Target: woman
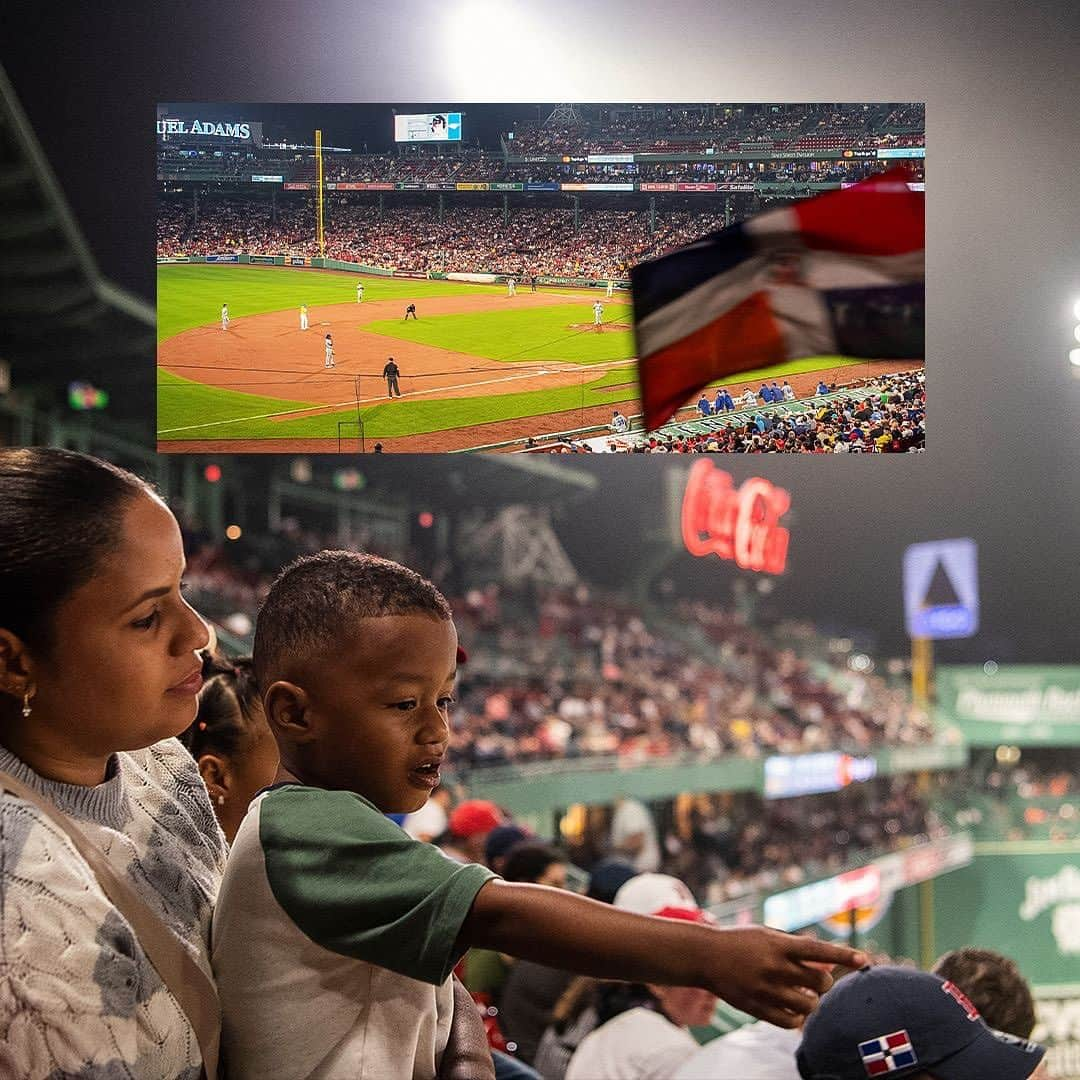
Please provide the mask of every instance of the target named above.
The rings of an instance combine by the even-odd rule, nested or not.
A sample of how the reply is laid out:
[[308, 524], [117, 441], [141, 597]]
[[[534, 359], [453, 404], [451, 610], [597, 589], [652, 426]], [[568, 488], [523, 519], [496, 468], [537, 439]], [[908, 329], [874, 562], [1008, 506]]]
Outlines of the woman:
[[[209, 979], [209, 922], [224, 866], [226, 844], [195, 762], [175, 737], [195, 719], [208, 628], [181, 595], [184, 560], [181, 534], [172, 513], [144, 480], [105, 462], [60, 449], [0, 449], [0, 769], [23, 782], [73, 819], [115, 872], [171, 931]], [[69, 838], [36, 806], [0, 789], [0, 1075], [6, 1080], [104, 1076], [198, 1080], [204, 1068], [193, 1028], [131, 930]], [[442, 1065], [442, 1077], [475, 1080], [494, 1076], [480, 1020], [463, 987], [455, 986], [455, 1020]]]
[[[110, 464], [64, 450], [0, 449], [0, 768], [32, 787], [76, 821], [118, 874], [171, 930], [208, 976], [208, 922], [224, 864], [225, 844], [195, 764], [174, 736], [191, 725], [202, 680], [199, 650], [208, 644], [208, 629], [182, 597], [183, 545], [174, 515], [144, 481]], [[107, 1075], [198, 1078], [203, 1066], [192, 1028], [122, 917], [68, 838], [38, 808], [8, 793], [0, 797], [0, 964], [6, 974], [0, 1001], [0, 1076]]]
[[280, 760], [277, 747], [265, 719], [250, 656], [231, 661], [217, 656], [207, 656], [203, 667], [204, 685], [198, 699], [198, 710], [194, 722], [181, 736], [181, 741], [195, 760], [210, 797], [216, 817], [230, 846], [253, 797], [258, 791], [272, 783]]

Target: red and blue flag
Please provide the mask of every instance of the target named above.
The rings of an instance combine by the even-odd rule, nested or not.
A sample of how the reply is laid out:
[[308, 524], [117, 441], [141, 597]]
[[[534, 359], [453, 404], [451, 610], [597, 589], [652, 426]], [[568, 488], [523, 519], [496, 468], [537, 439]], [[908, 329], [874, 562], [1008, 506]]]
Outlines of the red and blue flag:
[[917, 1063], [917, 1058], [907, 1031], [902, 1030], [858, 1044], [859, 1052], [868, 1076], [878, 1076], [909, 1067]]
[[661, 426], [709, 382], [797, 358], [836, 355], [869, 359], [922, 359], [924, 355], [924, 193], [909, 189], [907, 171], [901, 168], [879, 174], [855, 185], [760, 214], [630, 269], [640, 389], [647, 430]]

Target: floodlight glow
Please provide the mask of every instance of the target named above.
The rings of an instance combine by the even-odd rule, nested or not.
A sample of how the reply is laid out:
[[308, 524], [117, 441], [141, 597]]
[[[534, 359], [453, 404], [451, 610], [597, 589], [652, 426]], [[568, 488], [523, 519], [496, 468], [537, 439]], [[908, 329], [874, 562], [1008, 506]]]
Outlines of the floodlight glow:
[[461, 5], [448, 5], [443, 54], [452, 63], [459, 99], [487, 99], [492, 85], [499, 85], [504, 99], [527, 98], [541, 82], [555, 80], [557, 85], [573, 76], [555, 47], [551, 46], [542, 22], [533, 17], [528, 6], [507, 0], [466, 0]]
[[1069, 352], [1069, 357], [1071, 364], [1077, 367], [1080, 367], [1080, 349], [1074, 349]]
[[1079, 342], [1080, 340], [1080, 325], [1077, 325], [1074, 329], [1074, 335]]
[[1080, 319], [1080, 300], [1077, 300], [1074, 305], [1073, 309], [1073, 313], [1075, 318]]

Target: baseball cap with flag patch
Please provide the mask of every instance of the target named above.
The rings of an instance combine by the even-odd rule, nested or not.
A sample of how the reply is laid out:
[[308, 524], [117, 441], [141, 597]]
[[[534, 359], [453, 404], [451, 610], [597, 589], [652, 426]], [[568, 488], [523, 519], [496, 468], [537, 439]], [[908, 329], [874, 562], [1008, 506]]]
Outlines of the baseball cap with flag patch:
[[938, 1080], [1028, 1080], [1046, 1053], [1043, 1047], [991, 1029], [981, 1018], [976, 1008], [956, 985], [933, 975], [905, 967], [867, 967], [839, 981], [821, 1000], [819, 1007], [807, 1020], [796, 1060], [802, 1080], [862, 1080], [878, 1076], [898, 1080], [927, 1071]]

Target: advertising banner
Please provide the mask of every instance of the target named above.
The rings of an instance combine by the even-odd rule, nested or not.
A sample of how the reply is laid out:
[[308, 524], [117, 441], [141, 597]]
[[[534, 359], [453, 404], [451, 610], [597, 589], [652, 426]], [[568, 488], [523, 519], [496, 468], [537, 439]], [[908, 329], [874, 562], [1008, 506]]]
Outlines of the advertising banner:
[[632, 191], [636, 189], [634, 183], [595, 183], [591, 184], [581, 183], [564, 183], [559, 186], [564, 191]]
[[876, 159], [879, 152], [875, 149], [848, 149], [843, 151], [843, 158], [848, 159]]
[[171, 117], [164, 115], [164, 110], [171, 106], [159, 106], [156, 127], [157, 137], [163, 141], [184, 141], [208, 139], [226, 140], [238, 142], [249, 142], [253, 145], [261, 147], [263, 143], [262, 122], [231, 121], [219, 122], [195, 118]]
[[855, 757], [834, 751], [813, 754], [785, 755], [766, 758], [764, 765], [765, 795], [767, 799], [792, 797], [840, 790], [850, 784], [869, 780], [877, 774], [877, 761], [872, 757]]
[[715, 192], [717, 189], [717, 184], [712, 182], [692, 182], [690, 183], [678, 183], [676, 187], [677, 191], [682, 192]]
[[489, 190], [489, 183], [483, 182], [464, 182], [455, 184], [455, 190], [466, 191], [464, 190], [483, 191]]
[[248, 258], [249, 263], [254, 264], [258, 264], [275, 265], [275, 256], [264, 254], [251, 254]]
[[876, 156], [880, 159], [911, 158], [925, 158], [925, 147], [907, 147], [903, 148], [879, 148]]
[[555, 182], [529, 182], [524, 185], [524, 190], [529, 191], [560, 191], [560, 185]]
[[523, 183], [515, 182], [491, 182], [489, 185], [490, 190], [497, 191], [522, 191], [524, 187]]
[[1003, 841], [978, 844], [973, 864], [934, 884], [935, 955], [967, 945], [993, 949], [1015, 959], [1032, 985], [1037, 1001], [1037, 1025], [1031, 1038], [1049, 1047], [1047, 1061], [1053, 1077], [1072, 1078], [1080, 1076], [1080, 845], [1075, 841]]
[[239, 262], [240, 256], [237, 254], [214, 254], [204, 256], [205, 263], [235, 263]]
[[716, 185], [716, 191], [735, 192], [753, 192], [755, 188], [754, 182], [718, 182]]
[[935, 716], [938, 728], [955, 728], [970, 743], [978, 746], [1017, 745], [1080, 746], [1080, 666], [1001, 665], [993, 674], [987, 674], [981, 666], [967, 666], [939, 666], [936, 675], [937, 701]]
[[[878, 906], [884, 911], [892, 894], [900, 889], [958, 870], [972, 863], [974, 848], [970, 836], [959, 834], [883, 856], [863, 867], [767, 897], [764, 904], [764, 923], [789, 932], [826, 921], [843, 912]], [[960, 876], [958, 872], [949, 879], [954, 881]]]
[[903, 558], [903, 585], [906, 629], [912, 638], [948, 639], [972, 636], [978, 630], [979, 598], [977, 563], [977, 546], [970, 537], [917, 543], [907, 546]]
[[[311, 183], [305, 182], [285, 182], [283, 186], [284, 190], [311, 190], [315, 186]], [[337, 185], [329, 184], [326, 186], [332, 188]]]
[[287, 259], [287, 264], [291, 266], [304, 266], [308, 265], [308, 259], [297, 256], [289, 256]]
[[398, 190], [423, 190], [425, 185], [419, 182], [400, 182], [395, 185]]
[[678, 185], [673, 182], [644, 182], [639, 185], [640, 191], [665, 192], [673, 192], [678, 190]]
[[631, 153], [614, 153], [612, 154], [589, 154], [586, 159], [588, 163], [632, 163], [635, 156]]
[[279, 183], [283, 182], [283, 175], [272, 175], [254, 174], [250, 177], [252, 182], [256, 182]]

